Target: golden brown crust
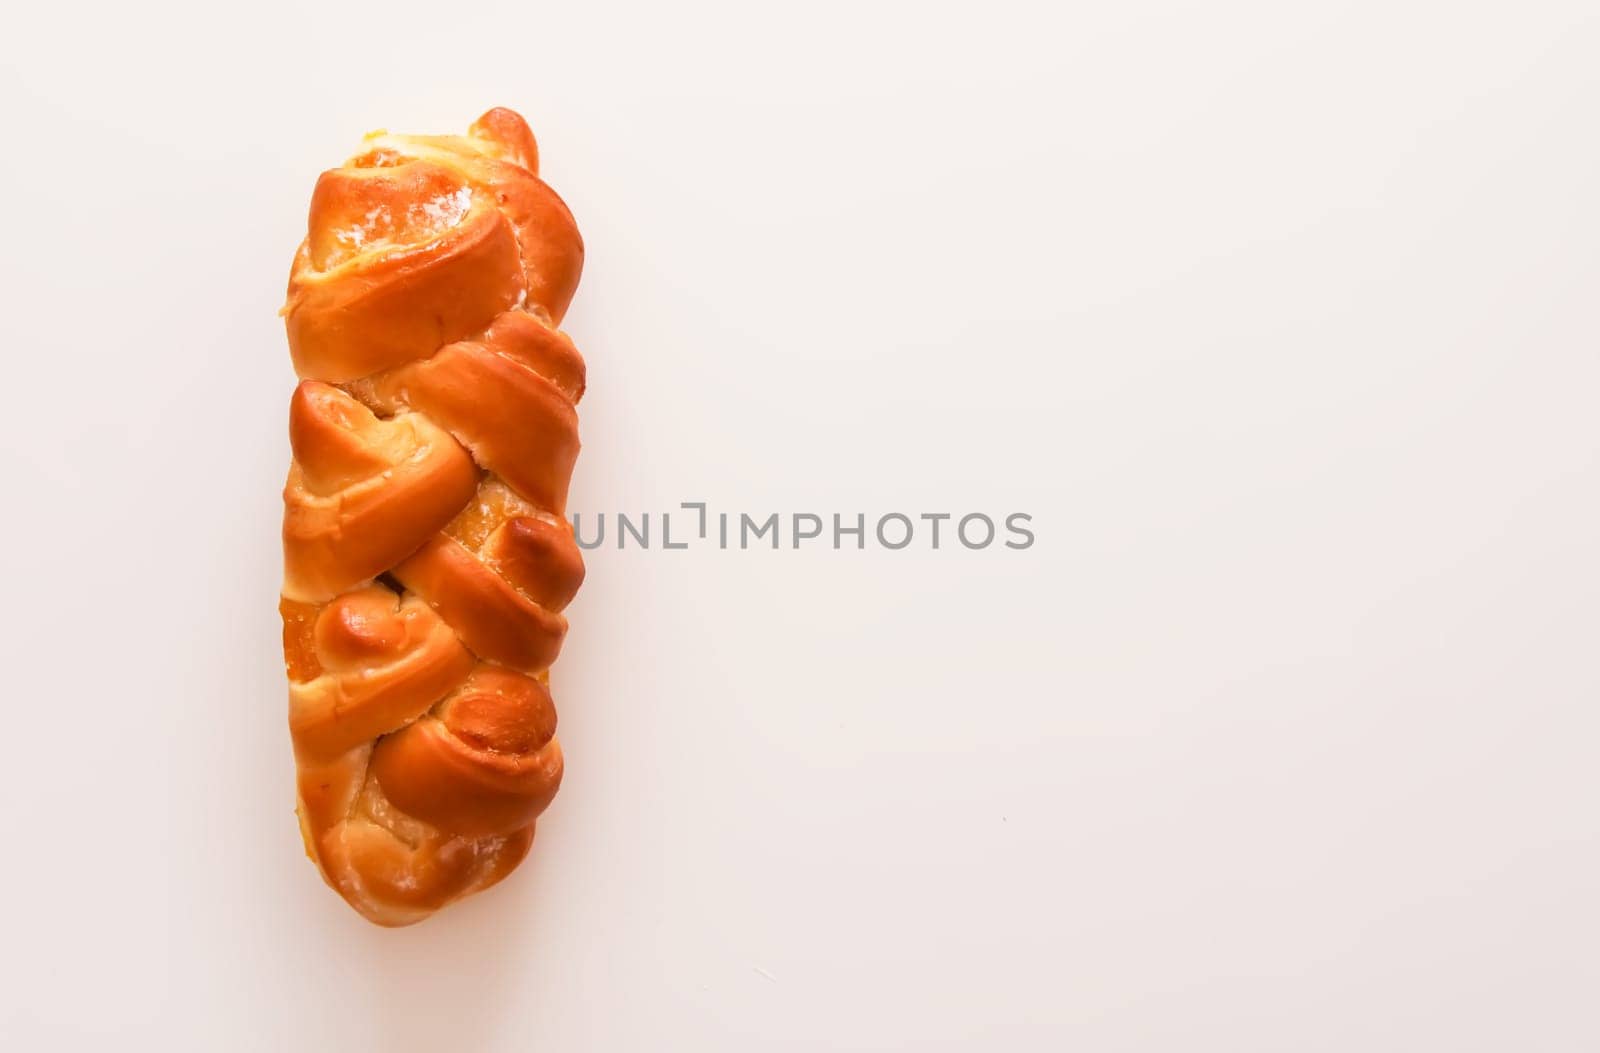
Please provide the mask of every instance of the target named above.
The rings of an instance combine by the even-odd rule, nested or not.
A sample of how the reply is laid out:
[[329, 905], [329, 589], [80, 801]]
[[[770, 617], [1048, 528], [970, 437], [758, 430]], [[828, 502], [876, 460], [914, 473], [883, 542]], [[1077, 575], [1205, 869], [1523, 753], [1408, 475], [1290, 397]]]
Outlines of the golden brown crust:
[[522, 363], [494, 352], [481, 341], [463, 341], [446, 346], [429, 358], [403, 366], [352, 386], [357, 395], [387, 413], [415, 411], [444, 427], [472, 452], [479, 464], [498, 475], [523, 498], [557, 515], [564, 514], [567, 486], [578, 451], [577, 420], [572, 401], [559, 387]]
[[525, 122], [509, 109], [484, 114], [464, 137], [371, 136], [355, 158], [318, 179], [305, 240], [294, 260], [284, 315], [300, 385], [290, 403], [293, 461], [285, 489], [283, 622], [301, 824], [308, 852], [332, 887], [368, 919], [383, 925], [407, 925], [504, 877], [528, 853], [536, 821], [559, 787], [563, 762], [547, 680], [567, 628], [563, 610], [583, 579], [582, 558], [562, 514], [578, 444], [575, 406], [585, 382], [582, 358], [557, 325], [578, 282], [583, 248], [570, 212], [537, 176], [538, 148]]
[[378, 575], [415, 550], [453, 518], [476, 493], [479, 473], [470, 455], [448, 433], [423, 415], [408, 413], [385, 422], [337, 388], [305, 380], [291, 399], [290, 435], [295, 457], [285, 491], [285, 597], [307, 601], [324, 600]]
[[547, 690], [540, 681], [483, 666], [441, 706], [437, 716], [428, 716], [381, 740], [373, 755], [372, 771], [391, 803], [445, 831], [476, 837], [508, 834], [532, 823], [557, 791], [562, 773], [562, 754], [554, 737], [555, 711]]
[[394, 576], [411, 592], [425, 599], [455, 630], [471, 651], [484, 659], [534, 675], [554, 664], [567, 628], [566, 619], [519, 592], [513, 584], [449, 536], [439, 535], [395, 569]]

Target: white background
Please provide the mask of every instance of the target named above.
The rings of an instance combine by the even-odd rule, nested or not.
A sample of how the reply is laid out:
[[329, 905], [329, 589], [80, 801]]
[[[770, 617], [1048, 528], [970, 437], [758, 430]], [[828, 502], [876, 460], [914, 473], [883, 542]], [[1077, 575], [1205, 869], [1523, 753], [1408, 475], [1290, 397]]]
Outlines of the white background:
[[[667, 4], [464, 3], [33, 6], [7, 16], [3, 61], [5, 665], [0, 1031], [13, 1049], [1447, 1051], [1600, 1049], [1600, 710], [1599, 12], [1589, 3]], [[495, 103], [524, 111], [588, 241], [588, 268], [567, 326], [590, 361], [574, 510], [656, 512], [690, 499], [731, 511], [1032, 513], [1032, 550], [594, 552], [556, 681], [569, 774], [529, 862], [503, 886], [407, 931], [372, 929], [325, 889], [299, 848], [275, 604], [289, 368], [278, 309], [315, 174], [345, 157], [367, 129], [456, 132]]]

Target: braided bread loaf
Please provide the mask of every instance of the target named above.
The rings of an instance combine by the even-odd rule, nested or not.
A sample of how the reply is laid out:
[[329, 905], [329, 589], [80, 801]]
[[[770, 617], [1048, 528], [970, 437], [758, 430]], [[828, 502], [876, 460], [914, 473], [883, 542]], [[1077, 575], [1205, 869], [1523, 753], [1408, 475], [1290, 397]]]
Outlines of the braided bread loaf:
[[567, 629], [561, 612], [582, 582], [584, 565], [564, 515], [568, 482], [579, 447], [575, 406], [584, 388], [584, 361], [558, 326], [578, 282], [584, 250], [574, 220], [561, 199], [537, 177], [537, 144], [520, 115], [498, 108], [480, 118], [465, 137], [370, 135], [356, 157], [321, 176], [312, 197], [307, 236], [294, 259], [284, 314], [298, 385], [289, 408], [293, 461], [285, 490], [283, 621], [301, 827], [308, 852], [329, 884], [370, 921], [402, 926], [500, 880], [527, 855], [538, 816], [554, 796], [563, 770], [547, 676]]

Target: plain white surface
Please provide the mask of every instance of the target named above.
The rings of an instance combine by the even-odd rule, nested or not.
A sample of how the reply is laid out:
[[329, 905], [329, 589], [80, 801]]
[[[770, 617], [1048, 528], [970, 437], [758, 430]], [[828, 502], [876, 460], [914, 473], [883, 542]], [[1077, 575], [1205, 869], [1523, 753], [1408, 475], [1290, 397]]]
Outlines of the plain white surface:
[[[1600, 797], [1594, 757], [1600, 728], [1600, 375], [1597, 14], [1574, 3], [763, 5], [490, 4], [30, 5], [10, 15], [4, 48], [5, 628], [8, 655], [0, 1027], [11, 1048], [646, 1050], [1590, 1050], [1600, 1047]], [[590, 248], [569, 328], [591, 364], [573, 509], [654, 511], [696, 498], [733, 511], [1030, 511], [1040, 539], [1030, 551], [595, 552], [556, 679], [569, 774], [530, 861], [504, 886], [408, 931], [373, 930], [321, 885], [297, 842], [275, 605], [289, 367], [277, 310], [313, 179], [371, 129], [454, 132], [494, 103], [524, 111]]]

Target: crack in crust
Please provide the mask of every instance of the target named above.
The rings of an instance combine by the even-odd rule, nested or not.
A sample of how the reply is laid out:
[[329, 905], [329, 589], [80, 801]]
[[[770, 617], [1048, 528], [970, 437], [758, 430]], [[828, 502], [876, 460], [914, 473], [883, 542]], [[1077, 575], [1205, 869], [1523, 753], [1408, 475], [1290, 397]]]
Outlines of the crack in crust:
[[290, 428], [294, 457], [285, 489], [283, 622], [301, 826], [309, 857], [351, 906], [379, 925], [405, 925], [504, 878], [528, 853], [537, 819], [559, 787], [563, 763], [547, 676], [567, 630], [563, 610], [582, 582], [584, 564], [564, 516], [567, 487], [578, 450], [576, 405], [584, 390], [584, 360], [558, 326], [578, 282], [584, 250], [570, 211], [537, 176], [537, 143], [520, 115], [496, 108], [477, 120], [465, 137], [372, 134], [351, 161], [322, 175], [313, 194], [306, 239], [295, 256], [284, 314], [299, 385], [291, 402]]

